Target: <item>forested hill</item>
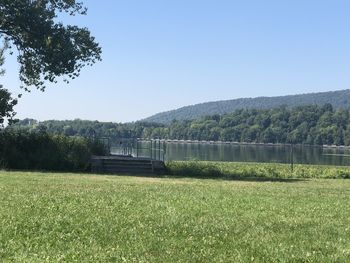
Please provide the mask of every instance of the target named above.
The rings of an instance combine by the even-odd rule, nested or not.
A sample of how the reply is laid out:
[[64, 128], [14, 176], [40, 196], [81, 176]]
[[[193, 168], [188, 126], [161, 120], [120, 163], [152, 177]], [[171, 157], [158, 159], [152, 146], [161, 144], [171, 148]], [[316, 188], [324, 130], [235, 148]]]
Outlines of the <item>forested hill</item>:
[[350, 89], [344, 90], [327, 92], [313, 93], [294, 95], [271, 97], [244, 98], [238, 99], [219, 101], [203, 103], [184, 107], [174, 110], [158, 113], [141, 121], [169, 124], [174, 120], [190, 120], [209, 115], [230, 113], [238, 109], [269, 109], [278, 107], [283, 105], [288, 107], [292, 107], [306, 105], [323, 105], [327, 103], [332, 104], [333, 108], [337, 109], [339, 108], [350, 109]]
[[6, 128], [15, 132], [22, 130], [35, 133], [63, 134], [67, 136], [79, 136], [99, 138], [108, 137], [112, 140], [122, 138], [153, 138], [170, 139], [219, 141], [278, 143], [290, 143], [324, 145], [322, 144], [350, 145], [350, 112], [346, 109], [334, 110], [331, 104], [326, 104], [322, 106], [313, 105], [290, 108], [282, 107], [271, 109], [241, 109], [228, 114], [207, 116], [194, 120], [175, 121], [168, 125], [153, 123], [145, 123], [139, 122], [122, 124], [118, 123], [76, 120], [70, 121], [50, 121], [38, 122], [34, 120], [26, 119]]

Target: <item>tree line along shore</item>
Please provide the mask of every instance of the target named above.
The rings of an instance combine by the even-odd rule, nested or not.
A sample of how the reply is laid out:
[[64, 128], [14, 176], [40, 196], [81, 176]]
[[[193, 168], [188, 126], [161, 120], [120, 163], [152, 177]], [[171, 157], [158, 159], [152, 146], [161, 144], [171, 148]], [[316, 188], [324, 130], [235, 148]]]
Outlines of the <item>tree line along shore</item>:
[[207, 116], [194, 120], [174, 120], [169, 124], [164, 124], [143, 122], [121, 123], [90, 121], [77, 119], [61, 121], [53, 120], [39, 122], [32, 119], [23, 119], [7, 129], [25, 131], [44, 132], [69, 136], [79, 136], [92, 138], [101, 137], [107, 137], [112, 139], [121, 138], [141, 138], [174, 140], [192, 142], [202, 141], [209, 142], [266, 144], [297, 144], [329, 146], [350, 146], [350, 115], [348, 109], [334, 109], [330, 103], [322, 106], [314, 105], [301, 106], [290, 108], [283, 106], [271, 109], [240, 109], [228, 114]]

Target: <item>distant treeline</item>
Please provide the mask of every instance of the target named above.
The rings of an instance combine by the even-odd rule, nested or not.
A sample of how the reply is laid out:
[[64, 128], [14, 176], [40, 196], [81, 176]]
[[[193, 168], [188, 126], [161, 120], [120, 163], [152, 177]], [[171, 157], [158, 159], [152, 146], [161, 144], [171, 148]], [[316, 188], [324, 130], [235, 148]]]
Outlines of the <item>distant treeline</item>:
[[12, 126], [12, 129], [44, 130], [49, 133], [66, 135], [71, 136], [100, 137], [122, 138], [154, 138], [171, 139], [227, 141], [246, 142], [279, 143], [297, 143], [322, 145], [323, 144], [350, 145], [350, 115], [348, 110], [344, 109], [334, 110], [331, 104], [326, 104], [322, 106], [313, 105], [309, 106], [301, 106], [293, 108], [281, 107], [270, 109], [241, 109], [229, 114], [207, 116], [194, 120], [174, 121], [168, 125], [152, 123], [137, 122], [124, 124], [77, 120], [69, 121], [47, 121], [38, 123], [37, 121], [28, 119], [23, 120]]
[[308, 105], [322, 105], [329, 103], [333, 105], [334, 109], [350, 109], [350, 89], [345, 90], [293, 95], [272, 97], [243, 98], [230, 100], [216, 101], [203, 103], [187, 106], [174, 110], [159, 113], [144, 119], [144, 121], [161, 123], [166, 124], [170, 124], [174, 119], [179, 120], [192, 120], [211, 115], [218, 114], [228, 114], [240, 109], [272, 109], [284, 105], [289, 108]]
[[139, 138], [143, 136], [145, 130], [148, 129], [151, 131], [156, 128], [165, 126], [161, 124], [149, 123], [143, 123], [139, 122], [122, 124], [122, 123], [105, 122], [82, 120], [78, 119], [72, 120], [66, 120], [62, 121], [54, 120], [39, 122], [33, 119], [25, 119], [19, 121], [6, 129], [8, 130], [16, 130], [40, 132], [45, 132], [51, 134], [62, 134], [68, 136], [80, 136], [90, 138], [99, 138], [103, 137], [116, 138]]

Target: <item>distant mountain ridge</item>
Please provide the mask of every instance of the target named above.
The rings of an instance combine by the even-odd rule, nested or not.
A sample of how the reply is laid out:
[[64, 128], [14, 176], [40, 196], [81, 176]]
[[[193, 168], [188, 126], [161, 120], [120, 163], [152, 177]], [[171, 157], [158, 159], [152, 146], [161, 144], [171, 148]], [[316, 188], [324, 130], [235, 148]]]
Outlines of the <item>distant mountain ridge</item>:
[[241, 98], [237, 99], [208, 102], [182, 107], [181, 108], [164, 112], [158, 113], [142, 120], [141, 121], [168, 124], [174, 120], [190, 120], [209, 115], [230, 113], [238, 109], [246, 108], [267, 109], [278, 107], [284, 105], [288, 107], [292, 107], [306, 105], [321, 105], [329, 103], [335, 108], [342, 108], [350, 110], [350, 89], [344, 90], [302, 94], [271, 97]]

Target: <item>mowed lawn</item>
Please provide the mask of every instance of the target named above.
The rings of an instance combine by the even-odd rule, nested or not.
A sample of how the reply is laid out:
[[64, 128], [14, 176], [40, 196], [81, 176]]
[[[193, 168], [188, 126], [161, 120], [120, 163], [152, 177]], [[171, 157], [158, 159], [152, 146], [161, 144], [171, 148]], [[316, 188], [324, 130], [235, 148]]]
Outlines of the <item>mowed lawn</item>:
[[262, 262], [350, 262], [350, 180], [333, 179], [327, 180], [307, 180], [275, 182], [183, 179], [44, 173], [0, 172], [0, 262]]

